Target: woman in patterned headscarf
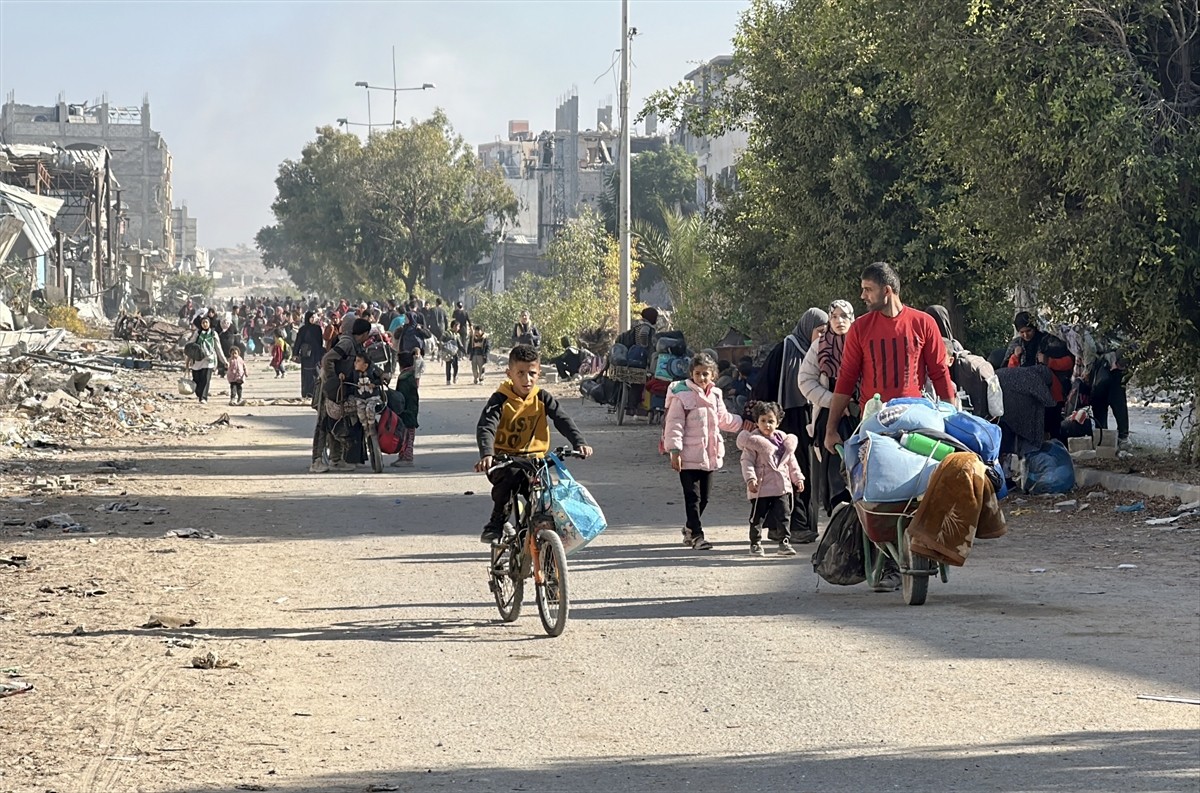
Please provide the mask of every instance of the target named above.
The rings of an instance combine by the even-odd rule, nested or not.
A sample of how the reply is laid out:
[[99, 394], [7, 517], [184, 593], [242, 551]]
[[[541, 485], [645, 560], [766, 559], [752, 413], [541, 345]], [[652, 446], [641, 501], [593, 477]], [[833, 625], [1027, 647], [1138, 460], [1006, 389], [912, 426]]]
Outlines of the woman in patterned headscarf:
[[[799, 388], [812, 405], [813, 417], [811, 428], [813, 438], [823, 438], [829, 417], [829, 408], [840, 367], [847, 333], [855, 318], [854, 307], [847, 301], [838, 299], [831, 302], [828, 329], [805, 357], [799, 373]], [[840, 463], [837, 459], [823, 453], [818, 444], [814, 444], [813, 481], [815, 492], [813, 498], [820, 502], [827, 514], [831, 514], [836, 503], [850, 501], [848, 488], [843, 478]], [[858, 395], [854, 395], [845, 415], [839, 417], [839, 433], [844, 441], [852, 434], [857, 424]]]

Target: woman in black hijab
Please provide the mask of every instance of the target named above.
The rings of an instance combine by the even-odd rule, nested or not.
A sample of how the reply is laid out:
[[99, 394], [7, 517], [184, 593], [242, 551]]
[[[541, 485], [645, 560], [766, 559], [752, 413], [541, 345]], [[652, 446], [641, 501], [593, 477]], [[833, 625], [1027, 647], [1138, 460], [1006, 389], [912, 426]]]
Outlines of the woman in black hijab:
[[297, 333], [294, 346], [297, 358], [301, 366], [301, 398], [310, 398], [315, 391], [319, 364], [324, 350], [323, 330], [316, 320], [317, 312], [310, 310], [304, 316], [304, 323]]

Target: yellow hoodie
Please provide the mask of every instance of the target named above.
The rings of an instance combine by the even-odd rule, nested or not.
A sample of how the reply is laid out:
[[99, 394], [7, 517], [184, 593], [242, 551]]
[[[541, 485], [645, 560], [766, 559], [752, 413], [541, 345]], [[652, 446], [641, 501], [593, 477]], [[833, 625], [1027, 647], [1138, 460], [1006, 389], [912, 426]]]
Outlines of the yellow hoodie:
[[500, 454], [543, 455], [550, 450], [550, 421], [577, 448], [584, 443], [582, 436], [572, 420], [562, 412], [555, 398], [536, 386], [523, 398], [517, 395], [511, 381], [505, 380], [485, 406], [477, 427], [477, 439], [481, 457]]

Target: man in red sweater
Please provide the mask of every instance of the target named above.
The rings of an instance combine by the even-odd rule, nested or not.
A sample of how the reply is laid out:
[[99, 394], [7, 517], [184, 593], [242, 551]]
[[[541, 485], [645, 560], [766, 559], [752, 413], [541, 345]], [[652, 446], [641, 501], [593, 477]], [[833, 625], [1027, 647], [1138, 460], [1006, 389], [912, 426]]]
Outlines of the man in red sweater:
[[[900, 278], [888, 263], [878, 262], [867, 266], [861, 274], [861, 297], [868, 310], [867, 314], [854, 322], [846, 336], [844, 352], [830, 410], [830, 416], [841, 416], [857, 387], [862, 405], [878, 393], [884, 402], [897, 397], [920, 397], [926, 378], [931, 381], [939, 398], [949, 402], [954, 400], [955, 392], [946, 361], [946, 352], [939, 327], [930, 315], [903, 305], [900, 296]], [[823, 444], [830, 452], [841, 439], [837, 432], [837, 422], [830, 421]]]
[[[946, 401], [953, 401], [955, 393], [947, 364], [947, 355], [940, 330], [930, 314], [904, 306], [900, 298], [900, 279], [892, 267], [885, 262], [875, 262], [861, 272], [861, 297], [869, 313], [853, 323], [846, 335], [844, 351], [829, 415], [841, 416], [848, 406], [854, 392], [858, 387], [861, 407], [877, 393], [884, 402], [893, 398], [920, 396], [927, 378], [931, 381], [939, 397]], [[887, 557], [879, 582], [874, 587], [875, 592], [889, 592], [899, 588], [902, 582], [895, 562]], [[841, 439], [837, 431], [839, 422], [830, 420], [827, 424], [823, 445], [831, 454]]]

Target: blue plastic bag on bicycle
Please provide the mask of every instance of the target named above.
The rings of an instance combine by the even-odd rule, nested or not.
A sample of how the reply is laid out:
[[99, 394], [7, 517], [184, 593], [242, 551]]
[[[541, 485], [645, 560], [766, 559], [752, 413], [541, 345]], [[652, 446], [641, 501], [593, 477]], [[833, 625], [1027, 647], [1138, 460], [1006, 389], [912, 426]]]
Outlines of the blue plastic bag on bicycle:
[[585, 546], [606, 529], [607, 523], [602, 510], [586, 488], [575, 480], [559, 458], [549, 453], [546, 458], [550, 472], [551, 485], [547, 488], [548, 502], [546, 508], [553, 518], [567, 555]]

